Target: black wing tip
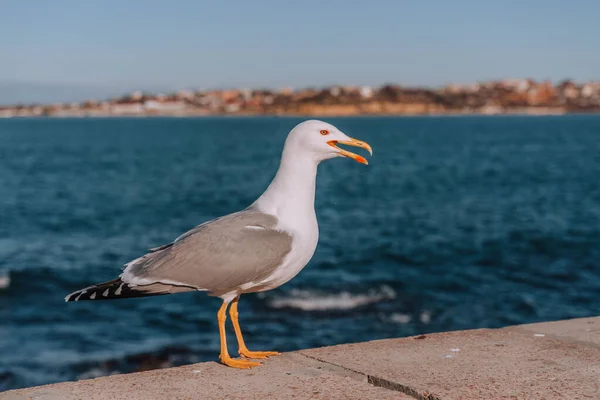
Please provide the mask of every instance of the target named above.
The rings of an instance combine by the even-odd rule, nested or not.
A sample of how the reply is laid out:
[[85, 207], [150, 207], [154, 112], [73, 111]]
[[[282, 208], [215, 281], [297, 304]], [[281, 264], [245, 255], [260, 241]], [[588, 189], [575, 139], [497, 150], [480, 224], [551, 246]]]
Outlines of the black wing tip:
[[[148, 286], [132, 286], [124, 282], [119, 277], [117, 279], [85, 288], [74, 292], [65, 297], [65, 302], [69, 302], [87, 300], [106, 300], [128, 298], [143, 297], [161, 295], [171, 293], [167, 290], [159, 291], [152, 291], [148, 290]], [[165, 287], [170, 287], [170, 285], [165, 285]]]
[[65, 302], [70, 302], [84, 300], [98, 300], [118, 297], [121, 293], [124, 286], [128, 286], [118, 278], [114, 280], [90, 286], [72, 293], [65, 297]]
[[91, 288], [86, 288], [71, 293], [66, 296], [65, 298], [65, 302], [69, 302], [78, 301], [80, 297], [87, 293], [87, 290]]

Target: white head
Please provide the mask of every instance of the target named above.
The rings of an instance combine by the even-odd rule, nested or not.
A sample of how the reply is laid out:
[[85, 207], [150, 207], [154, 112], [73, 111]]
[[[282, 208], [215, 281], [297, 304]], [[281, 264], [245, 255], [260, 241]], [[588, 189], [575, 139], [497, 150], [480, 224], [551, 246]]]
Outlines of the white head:
[[317, 120], [308, 120], [299, 124], [289, 133], [284, 146], [284, 157], [287, 152], [292, 152], [295, 156], [299, 155], [311, 158], [317, 162], [336, 157], [347, 157], [364, 164], [368, 164], [367, 160], [361, 156], [337, 147], [338, 144], [364, 148], [372, 155], [372, 149], [366, 142], [360, 141], [349, 137], [334, 126], [328, 123]]

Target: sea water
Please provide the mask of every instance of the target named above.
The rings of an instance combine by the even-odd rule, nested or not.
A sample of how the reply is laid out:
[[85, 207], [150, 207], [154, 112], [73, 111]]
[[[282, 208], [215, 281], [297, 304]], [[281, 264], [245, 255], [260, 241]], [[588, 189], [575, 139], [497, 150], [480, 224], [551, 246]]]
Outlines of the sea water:
[[[376, 117], [327, 119], [351, 136], [369, 142], [375, 151], [368, 167], [346, 159], [329, 160], [318, 168], [316, 211], [320, 226], [319, 246], [312, 261], [293, 281], [271, 292], [241, 296], [239, 317], [250, 349], [281, 351], [450, 330], [487, 327], [596, 315], [600, 314], [600, 116], [553, 116], [549, 117]], [[64, 303], [66, 293], [118, 276], [122, 265], [152, 248], [170, 241], [199, 223], [246, 207], [260, 195], [275, 174], [285, 136], [300, 118], [243, 118], [29, 119], [0, 120], [0, 390], [217, 359], [219, 348], [216, 312], [221, 302], [200, 292], [127, 300]], [[229, 342], [233, 352], [235, 337], [230, 329]]]

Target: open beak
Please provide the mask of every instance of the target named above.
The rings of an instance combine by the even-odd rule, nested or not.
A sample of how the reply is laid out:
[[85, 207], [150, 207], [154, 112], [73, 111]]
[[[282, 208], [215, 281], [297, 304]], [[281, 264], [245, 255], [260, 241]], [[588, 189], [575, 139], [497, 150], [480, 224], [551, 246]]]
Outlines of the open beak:
[[363, 164], [368, 165], [368, 161], [363, 157], [351, 152], [340, 148], [335, 145], [339, 144], [362, 148], [365, 149], [372, 155], [372, 148], [368, 143], [351, 138], [346, 141], [341, 141], [333, 140], [326, 142], [337, 150], [339, 154], [345, 157], [351, 158], [358, 162]]

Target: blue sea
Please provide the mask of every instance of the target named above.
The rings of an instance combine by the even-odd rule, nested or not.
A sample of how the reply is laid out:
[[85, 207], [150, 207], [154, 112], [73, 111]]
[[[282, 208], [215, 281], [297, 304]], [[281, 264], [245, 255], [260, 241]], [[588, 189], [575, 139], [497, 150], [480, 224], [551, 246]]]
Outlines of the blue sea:
[[[600, 116], [501, 117], [372, 117], [327, 119], [351, 136], [370, 142], [375, 152], [368, 167], [343, 158], [324, 162], [319, 168], [316, 205], [321, 240], [313, 260], [294, 280], [272, 292], [242, 296], [239, 315], [250, 349], [282, 351], [459, 329], [487, 328], [600, 314]], [[245, 208], [261, 194], [276, 172], [285, 135], [300, 119], [259, 117], [255, 118], [0, 119], [0, 390], [218, 359], [219, 348], [216, 313], [221, 301], [198, 292], [125, 300], [64, 303], [66, 293], [119, 275], [122, 265], [204, 221]], [[230, 350], [235, 350], [233, 330], [229, 331]]]

